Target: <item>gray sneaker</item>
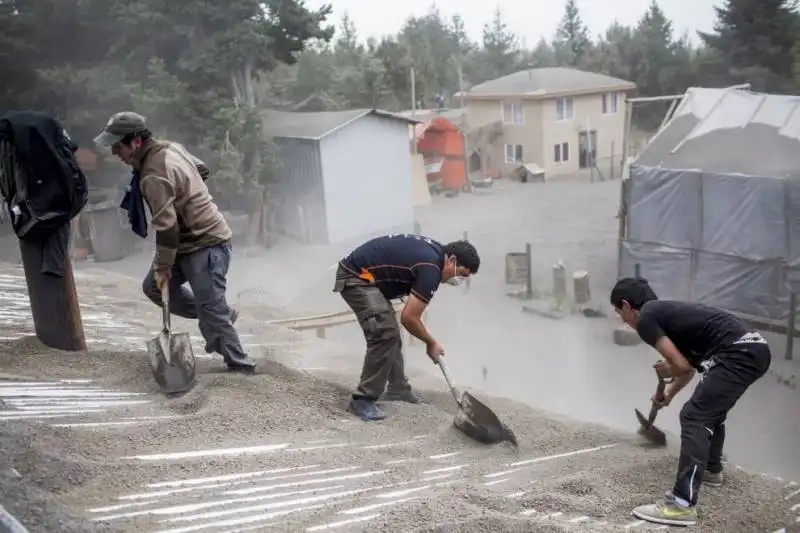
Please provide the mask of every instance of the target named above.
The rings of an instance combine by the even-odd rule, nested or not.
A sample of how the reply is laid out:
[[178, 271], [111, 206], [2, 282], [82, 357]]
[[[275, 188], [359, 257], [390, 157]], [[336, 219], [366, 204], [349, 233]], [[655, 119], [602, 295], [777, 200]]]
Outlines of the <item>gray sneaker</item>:
[[385, 401], [400, 401], [415, 404], [423, 404], [427, 403], [423, 397], [417, 394], [413, 390], [409, 389], [407, 390], [398, 392], [394, 391], [388, 391], [380, 398]]
[[703, 478], [703, 483], [712, 486], [719, 486], [723, 484], [724, 480], [724, 476], [723, 471], [716, 473], [705, 471]]
[[654, 523], [675, 526], [694, 526], [697, 522], [697, 511], [695, 507], [684, 507], [678, 504], [672, 494], [668, 493], [663, 500], [658, 501], [654, 504], [639, 506], [632, 511], [632, 514], [639, 519]]

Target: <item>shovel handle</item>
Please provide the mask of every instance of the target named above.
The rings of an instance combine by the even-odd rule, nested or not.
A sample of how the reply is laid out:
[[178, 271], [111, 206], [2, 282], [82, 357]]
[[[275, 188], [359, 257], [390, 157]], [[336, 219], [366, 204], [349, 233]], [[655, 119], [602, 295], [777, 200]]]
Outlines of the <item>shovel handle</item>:
[[[662, 397], [664, 394], [667, 382], [663, 378], [659, 378], [659, 380], [655, 394], [656, 397]], [[654, 403], [650, 411], [648, 418], [648, 425], [652, 425], [656, 417], [658, 411], [657, 407]]]
[[171, 326], [170, 314], [169, 305], [169, 289], [168, 284], [165, 283], [161, 290], [162, 307], [163, 321], [163, 327], [165, 331], [170, 332]]
[[448, 369], [442, 357], [439, 357], [436, 363], [440, 368], [447, 384], [457, 404], [460, 406], [461, 402], [456, 389], [454, 385]]

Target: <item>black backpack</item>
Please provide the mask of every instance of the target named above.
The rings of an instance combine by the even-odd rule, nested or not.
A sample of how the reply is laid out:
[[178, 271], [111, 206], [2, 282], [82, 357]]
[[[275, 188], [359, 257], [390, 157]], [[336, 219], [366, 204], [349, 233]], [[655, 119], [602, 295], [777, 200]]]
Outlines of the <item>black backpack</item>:
[[15, 233], [21, 239], [40, 239], [71, 221], [84, 207], [88, 200], [88, 187], [86, 179], [75, 158], [77, 147], [57, 120], [43, 113], [24, 111], [13, 111], [0, 118], [0, 192], [6, 204]]

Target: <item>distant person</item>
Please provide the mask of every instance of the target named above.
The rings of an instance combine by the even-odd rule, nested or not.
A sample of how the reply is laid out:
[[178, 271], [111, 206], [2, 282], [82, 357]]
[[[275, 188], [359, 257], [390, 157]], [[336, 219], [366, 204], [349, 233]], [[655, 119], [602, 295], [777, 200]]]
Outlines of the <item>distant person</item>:
[[366, 421], [382, 420], [386, 416], [375, 403], [387, 389], [383, 399], [390, 401], [403, 401], [416, 404], [424, 402], [412, 389], [405, 374], [401, 334], [391, 300], [408, 296], [399, 321], [409, 333], [425, 343], [427, 355], [436, 363], [445, 350], [424, 326], [421, 317], [442, 282], [457, 286], [466, 278], [478, 272], [480, 261], [476, 248], [468, 241], [457, 241], [444, 245], [424, 236], [411, 234], [393, 234], [372, 239], [358, 247], [340, 262], [336, 275], [334, 291], [339, 293], [355, 314], [365, 336], [367, 348], [360, 380], [349, 406], [351, 412]]
[[168, 283], [170, 295], [170, 309], [173, 314], [189, 319], [197, 319], [200, 330], [206, 342], [206, 352], [221, 354], [230, 371], [252, 374], [256, 366], [244, 351], [234, 325], [236, 314], [228, 305], [226, 299], [226, 279], [231, 257], [231, 231], [212, 198], [204, 181], [208, 171], [200, 160], [191, 155], [180, 144], [153, 139], [143, 116], [130, 112], [121, 112], [112, 116], [101, 134], [94, 139], [97, 144], [111, 148], [112, 153], [135, 170], [126, 200], [129, 213], [136, 212], [142, 215], [131, 219], [134, 231], [144, 237], [147, 233], [144, 202], [150, 207], [152, 225], [156, 232], [156, 253], [150, 270], [143, 282], [144, 294], [155, 303], [162, 306], [161, 288]]
[[667, 493], [665, 499], [654, 504], [637, 507], [632, 513], [640, 519], [661, 524], [683, 526], [695, 525], [697, 518], [696, 507], [701, 484], [720, 485], [723, 481], [722, 455], [725, 436], [725, 421], [728, 413], [747, 389], [767, 372], [771, 362], [771, 354], [766, 340], [737, 317], [723, 310], [695, 303], [675, 301], [660, 301], [645, 279], [623, 278], [617, 282], [610, 295], [610, 301], [624, 322], [637, 331], [642, 340], [654, 347], [665, 360], [654, 365], [659, 377], [672, 380], [661, 397], [653, 396], [652, 400], [658, 408], [666, 407], [692, 379], [697, 371], [703, 374], [691, 397], [680, 411], [681, 443], [677, 477], [673, 490]]

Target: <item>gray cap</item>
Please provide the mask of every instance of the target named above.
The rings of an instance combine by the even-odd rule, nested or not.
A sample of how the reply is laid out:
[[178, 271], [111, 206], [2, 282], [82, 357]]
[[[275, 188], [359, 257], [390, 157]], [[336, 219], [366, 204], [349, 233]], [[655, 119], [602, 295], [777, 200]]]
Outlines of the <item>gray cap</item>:
[[133, 112], [120, 112], [115, 114], [110, 118], [103, 131], [94, 140], [95, 143], [103, 146], [111, 146], [119, 142], [126, 136], [133, 134], [141, 133], [147, 130], [146, 120], [144, 116], [138, 114]]

